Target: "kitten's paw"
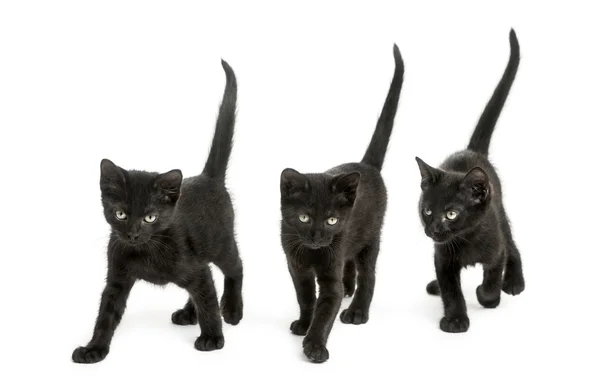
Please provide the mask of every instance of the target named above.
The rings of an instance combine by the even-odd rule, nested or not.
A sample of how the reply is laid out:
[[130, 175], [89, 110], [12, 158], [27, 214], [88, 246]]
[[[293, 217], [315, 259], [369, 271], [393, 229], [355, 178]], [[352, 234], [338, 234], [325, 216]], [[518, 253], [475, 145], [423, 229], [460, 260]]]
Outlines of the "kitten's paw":
[[307, 332], [310, 325], [311, 324], [304, 321], [296, 320], [291, 323], [290, 328], [291, 332], [296, 335], [306, 335]]
[[502, 290], [506, 293], [512, 295], [518, 295], [524, 291], [525, 287], [525, 282], [522, 274], [518, 274], [516, 275], [512, 273], [507, 272], [504, 278]]
[[327, 349], [324, 345], [305, 339], [303, 342], [303, 351], [309, 360], [315, 363], [323, 363], [329, 359], [329, 353]]
[[222, 349], [224, 345], [224, 336], [211, 336], [202, 334], [195, 342], [195, 348], [200, 351], [211, 351], [215, 350]]
[[72, 355], [72, 360], [76, 363], [82, 363], [87, 364], [96, 363], [102, 361], [107, 355], [109, 351], [109, 347], [80, 347], [75, 349]]
[[496, 296], [489, 296], [485, 294], [483, 290], [482, 285], [479, 285], [476, 290], [476, 293], [478, 301], [484, 308], [495, 308], [499, 305], [500, 301], [500, 293], [498, 290], [498, 295]]
[[348, 324], [356, 324], [354, 325], [365, 324], [369, 320], [369, 316], [368, 312], [360, 309], [353, 309], [349, 308], [342, 311], [340, 318], [343, 323]]
[[243, 317], [243, 302], [240, 296], [240, 298], [223, 299], [221, 303], [222, 311], [223, 318], [225, 322], [232, 325], [236, 325], [240, 322]]
[[440, 291], [439, 284], [437, 280], [433, 280], [426, 286], [426, 290], [428, 294], [433, 295], [440, 295]]
[[189, 310], [182, 309], [175, 311], [172, 315], [171, 319], [173, 324], [184, 326], [185, 325], [193, 325], [197, 324], [197, 317], [195, 312]]
[[440, 321], [440, 329], [445, 332], [456, 333], [466, 332], [468, 330], [470, 323], [469, 318], [466, 316], [452, 317], [448, 317], [444, 316]]

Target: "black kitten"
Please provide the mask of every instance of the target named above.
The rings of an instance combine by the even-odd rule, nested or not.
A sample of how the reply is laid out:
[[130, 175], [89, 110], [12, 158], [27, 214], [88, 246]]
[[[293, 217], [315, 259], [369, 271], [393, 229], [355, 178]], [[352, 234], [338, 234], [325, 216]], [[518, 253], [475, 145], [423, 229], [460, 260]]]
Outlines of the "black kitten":
[[[343, 323], [361, 324], [367, 322], [375, 283], [375, 266], [379, 250], [380, 234], [386, 207], [386, 189], [380, 172], [393, 126], [403, 80], [404, 66], [398, 48], [394, 44], [395, 71], [385, 103], [370, 144], [361, 163], [351, 163], [338, 166], [323, 173], [311, 174], [301, 174], [291, 169], [285, 169], [281, 175], [282, 245], [287, 257], [288, 267], [295, 287], [300, 310], [300, 319], [291, 323], [291, 332], [297, 335], [304, 335], [303, 348], [305, 355], [314, 362], [325, 362], [329, 356], [326, 343], [344, 294], [350, 296], [354, 295], [358, 272], [358, 288], [350, 307], [340, 314]], [[315, 276], [320, 287], [318, 300], [316, 299]]]
[[469, 320], [460, 283], [460, 272], [463, 267], [481, 263], [484, 269], [483, 282], [476, 290], [479, 303], [486, 308], [495, 308], [500, 302], [501, 289], [512, 295], [520, 294], [525, 288], [520, 254], [512, 238], [509, 222], [502, 203], [501, 185], [497, 174], [487, 157], [492, 134], [517, 72], [520, 56], [518, 41], [515, 32], [511, 30], [510, 37], [511, 55], [503, 76], [486, 107], [475, 129], [467, 149], [452, 155], [438, 168], [431, 167], [417, 157], [422, 180], [421, 184], [420, 215], [426, 234], [435, 241], [435, 266], [437, 279], [428, 284], [427, 293], [443, 296], [444, 316], [440, 322], [440, 328], [447, 332], [466, 332], [469, 326]]
[[225, 278], [221, 309], [225, 322], [236, 325], [243, 316], [242, 289], [243, 270], [234, 235], [234, 210], [224, 182], [226, 169], [231, 150], [236, 108], [237, 86], [234, 72], [226, 62], [222, 61], [226, 76], [226, 85], [210, 153], [204, 169], [201, 175], [183, 180], [181, 170], [173, 170], [163, 174], [123, 169], [106, 159], [101, 162], [101, 175], [100, 184], [105, 217], [112, 229], [108, 246], [108, 274], [92, 339], [86, 347], [78, 347], [71, 356], [76, 363], [94, 363], [106, 358], [114, 331], [122, 317], [130, 290], [138, 278], [161, 286], [171, 282], [187, 290], [190, 296], [184, 308], [172, 314], [172, 323], [180, 325], [200, 324], [201, 333], [194, 345], [200, 351], [222, 349], [224, 342], [219, 304], [209, 264], [214, 263], [223, 271]]

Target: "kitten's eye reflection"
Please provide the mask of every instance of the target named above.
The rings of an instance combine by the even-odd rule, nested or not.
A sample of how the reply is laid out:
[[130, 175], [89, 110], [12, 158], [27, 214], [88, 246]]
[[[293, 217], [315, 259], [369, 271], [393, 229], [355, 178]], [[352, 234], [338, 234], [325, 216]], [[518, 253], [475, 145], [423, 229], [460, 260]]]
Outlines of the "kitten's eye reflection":
[[144, 222], [148, 223], [152, 223], [155, 222], [158, 216], [156, 215], [151, 214], [144, 217]]
[[123, 220], [127, 219], [127, 215], [124, 211], [120, 210], [117, 210], [115, 213], [116, 218], [119, 220]]
[[307, 223], [310, 219], [308, 215], [304, 214], [300, 214], [298, 218], [299, 218], [299, 220], [303, 223]]
[[328, 225], [334, 226], [332, 225], [334, 225], [338, 222], [338, 218], [334, 217], [331, 217], [327, 219], [327, 221]]
[[424, 214], [427, 216], [431, 216], [432, 212], [430, 209], [426, 208], [424, 210]]
[[446, 216], [449, 220], [453, 220], [457, 217], [458, 213], [455, 211], [451, 210], [446, 212]]

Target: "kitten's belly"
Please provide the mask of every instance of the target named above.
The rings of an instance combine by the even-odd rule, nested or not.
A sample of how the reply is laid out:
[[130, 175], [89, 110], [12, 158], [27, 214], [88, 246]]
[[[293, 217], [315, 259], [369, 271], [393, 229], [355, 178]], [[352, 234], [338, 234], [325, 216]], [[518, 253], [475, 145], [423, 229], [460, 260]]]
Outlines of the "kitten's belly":
[[160, 285], [165, 285], [171, 282], [170, 278], [167, 278], [163, 276], [161, 276], [157, 274], [151, 275], [153, 274], [144, 274], [146, 275], [141, 276], [143, 275], [138, 276], [138, 278], [153, 284]]

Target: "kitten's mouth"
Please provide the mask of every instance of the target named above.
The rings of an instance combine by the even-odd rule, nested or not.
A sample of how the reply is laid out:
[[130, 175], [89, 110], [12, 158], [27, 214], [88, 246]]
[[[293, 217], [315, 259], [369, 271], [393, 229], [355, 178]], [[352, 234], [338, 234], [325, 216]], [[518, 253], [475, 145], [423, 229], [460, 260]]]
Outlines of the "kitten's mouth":
[[448, 235], [434, 235], [432, 234], [428, 236], [437, 244], [443, 244], [450, 240], [450, 236]]
[[330, 244], [330, 242], [324, 243], [325, 242], [321, 242], [319, 243], [304, 243], [304, 246], [314, 250], [329, 246]]

